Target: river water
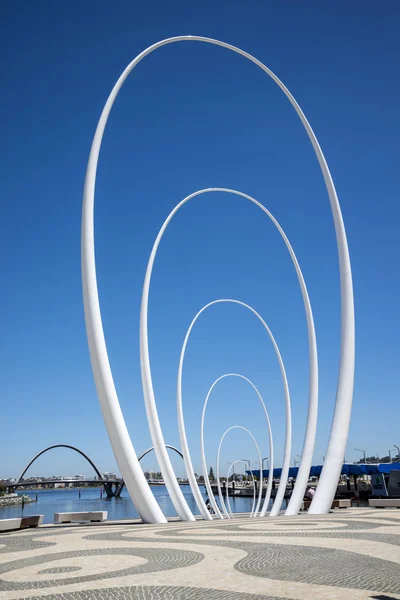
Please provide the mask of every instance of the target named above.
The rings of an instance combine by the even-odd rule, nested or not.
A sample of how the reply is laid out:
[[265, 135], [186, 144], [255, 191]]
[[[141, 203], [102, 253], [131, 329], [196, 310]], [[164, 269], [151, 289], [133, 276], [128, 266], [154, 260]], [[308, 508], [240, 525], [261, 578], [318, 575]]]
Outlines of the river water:
[[[19, 505], [4, 507], [0, 507], [0, 519], [40, 514], [44, 514], [44, 523], [52, 523], [54, 519], [54, 512], [108, 511], [108, 520], [139, 518], [139, 516], [125, 488], [123, 490], [120, 498], [107, 498], [103, 490], [103, 499], [99, 488], [81, 488], [81, 497], [77, 488], [58, 488], [56, 489], [32, 490], [23, 492], [35, 499], [37, 494], [37, 502], [27, 504], [23, 507]], [[176, 516], [176, 512], [172, 504], [165, 486], [152, 486], [152, 490], [165, 516]], [[237, 498], [233, 497], [229, 501], [233, 512], [250, 512], [252, 505], [252, 497]], [[181, 489], [190, 508], [195, 515], [199, 512], [189, 485], [184, 485]], [[205, 498], [205, 490], [201, 488]]]

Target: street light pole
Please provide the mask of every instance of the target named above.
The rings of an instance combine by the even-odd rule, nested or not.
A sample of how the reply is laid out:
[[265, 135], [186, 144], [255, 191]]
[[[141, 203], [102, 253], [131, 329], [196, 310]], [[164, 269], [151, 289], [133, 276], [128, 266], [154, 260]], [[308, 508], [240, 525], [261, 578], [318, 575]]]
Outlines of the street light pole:
[[397, 456], [398, 461], [400, 461], [400, 450], [399, 446], [398, 446], [394, 444], [394, 446], [397, 450], [398, 454], [398, 458]]
[[[248, 466], [249, 471], [251, 472], [251, 468], [250, 464], [251, 466], [250, 460], [246, 459], [242, 459], [244, 458], [240, 459], [243, 463], [247, 464]], [[247, 480], [247, 473], [246, 475], [246, 482]]]
[[267, 469], [269, 468], [268, 463], [268, 458], [270, 457], [266, 457], [262, 458], [262, 459], [260, 475], [260, 484], [263, 485], [264, 478], [263, 477], [263, 472], [264, 468], [263, 466], [265, 461], [267, 461]]
[[[230, 465], [230, 467], [234, 466], [234, 463], [232, 462], [226, 461], [226, 464]], [[234, 480], [235, 475], [234, 470], [233, 468], [232, 475], [232, 480]], [[229, 479], [227, 476], [227, 483], [229, 483]]]
[[362, 449], [359, 449], [355, 448], [355, 450], [363, 453], [364, 457], [364, 464], [366, 464], [366, 451]]

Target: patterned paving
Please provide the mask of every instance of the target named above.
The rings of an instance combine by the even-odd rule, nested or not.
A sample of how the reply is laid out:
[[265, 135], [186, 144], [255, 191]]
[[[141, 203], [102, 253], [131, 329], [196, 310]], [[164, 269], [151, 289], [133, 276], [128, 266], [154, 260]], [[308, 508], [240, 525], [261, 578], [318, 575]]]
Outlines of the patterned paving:
[[[0, 566], [0, 591], [15, 589], [26, 589], [46, 587], [53, 587], [59, 585], [67, 585], [73, 583], [87, 582], [96, 580], [123, 577], [137, 572], [144, 573], [167, 570], [192, 565], [202, 560], [204, 556], [197, 552], [176, 549], [138, 548], [97, 548], [77, 551], [60, 552], [29, 557], [5, 563]], [[130, 555], [142, 557], [146, 560], [145, 564], [113, 570], [107, 570], [90, 575], [76, 576], [63, 580], [52, 579], [29, 581], [7, 581], [1, 578], [4, 573], [8, 573], [13, 570], [39, 565], [53, 561], [67, 560], [76, 557], [90, 557], [94, 559], [102, 554], [108, 557], [120, 555], [122, 561], [126, 561], [126, 557]], [[36, 573], [43, 574], [43, 570]]]
[[299, 600], [314, 598], [321, 600], [337, 599], [344, 595], [350, 599], [400, 600], [400, 511], [386, 510], [351, 509], [324, 516], [307, 516], [252, 519], [243, 517], [225, 521], [185, 523], [176, 522], [165, 525], [148, 525], [104, 523], [93, 526], [45, 526], [38, 529], [0, 535], [0, 598], [6, 600], [104, 600], [109, 598], [132, 600]]
[[68, 573], [81, 570], [81, 567], [77, 567], [69, 566], [71, 567], [65, 566], [63, 567], [57, 567], [45, 569], [38, 572], [39, 576], [41, 574], [53, 574]]
[[[91, 590], [88, 592], [78, 592], [65, 594], [45, 596], [47, 600], [103, 600], [106, 598], [112, 598], [116, 600], [178, 600], [176, 599], [188, 600], [284, 600], [279, 598], [270, 596], [263, 596], [245, 593], [228, 592], [217, 590], [186, 587], [181, 587], [159, 586], [155, 587], [147, 586], [137, 586], [139, 587], [111, 588], [99, 591], [95, 590]], [[37, 598], [33, 598], [29, 600], [37, 600]]]
[[393, 592], [400, 593], [400, 577], [399, 566], [384, 560], [333, 549], [290, 546], [280, 546], [268, 545], [268, 547], [250, 551], [247, 556], [234, 566], [238, 571], [242, 571], [250, 575], [331, 586], [364, 589], [373, 589], [380, 592]]

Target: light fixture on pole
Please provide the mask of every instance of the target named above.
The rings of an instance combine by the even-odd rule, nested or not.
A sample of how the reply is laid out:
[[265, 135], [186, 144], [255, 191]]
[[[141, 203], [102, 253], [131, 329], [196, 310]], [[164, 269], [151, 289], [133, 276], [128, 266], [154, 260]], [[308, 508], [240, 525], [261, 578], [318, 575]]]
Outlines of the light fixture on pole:
[[397, 458], [399, 462], [400, 460], [400, 450], [399, 446], [398, 446], [394, 444], [394, 446], [397, 450], [398, 455]]
[[[230, 467], [234, 466], [235, 463], [236, 465], [236, 460], [235, 462], [225, 461]], [[232, 480], [234, 480], [235, 475], [234, 468], [232, 473], [231, 477], [232, 475]], [[229, 481], [228, 476], [227, 478], [227, 484]]]
[[362, 449], [359, 449], [355, 448], [355, 450], [363, 453], [364, 459], [364, 464], [366, 464], [366, 451]]
[[[251, 466], [250, 466], [251, 464], [249, 459], [247, 459], [241, 458], [240, 460], [246, 465], [248, 466], [248, 469], [251, 473]], [[247, 480], [247, 472], [246, 474], [246, 482]]]

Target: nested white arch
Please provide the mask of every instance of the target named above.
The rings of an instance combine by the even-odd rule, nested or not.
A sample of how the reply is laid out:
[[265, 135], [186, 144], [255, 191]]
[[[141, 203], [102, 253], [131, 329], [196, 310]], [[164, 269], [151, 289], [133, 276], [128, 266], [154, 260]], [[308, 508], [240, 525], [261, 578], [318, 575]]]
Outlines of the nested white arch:
[[[268, 334], [274, 348], [279, 364], [283, 386], [285, 399], [286, 425], [284, 453], [280, 482], [270, 516], [275, 516], [279, 513], [284, 497], [287, 482], [290, 463], [292, 428], [290, 394], [285, 368], [277, 343], [269, 327], [259, 313], [249, 305], [241, 301], [233, 299], [218, 299], [207, 304], [196, 314], [187, 331], [182, 347], [178, 370], [177, 395], [178, 419], [180, 432], [181, 446], [189, 482], [197, 504], [202, 514], [206, 508], [195, 477], [186, 436], [183, 416], [182, 401], [182, 376], [185, 353], [190, 334], [198, 318], [206, 309], [215, 304], [224, 303], [230, 303], [237, 304], [251, 311], [259, 320]], [[204, 447], [204, 423], [205, 413], [211, 392], [222, 376], [213, 383], [207, 394], [203, 407], [200, 430], [200, 441], [202, 465], [203, 471], [207, 471]], [[261, 516], [265, 516], [268, 504], [264, 503]], [[208, 493], [211, 488], [206, 474], [205, 482]], [[217, 515], [221, 518], [221, 514], [218, 508], [213, 507]], [[272, 441], [272, 434], [269, 426], [270, 441]]]
[[[256, 481], [254, 475], [248, 462], [242, 459], [233, 461], [228, 469], [227, 480], [228, 485], [231, 471], [235, 464], [242, 463], [246, 466], [247, 465], [251, 475], [253, 486], [253, 499], [252, 508], [250, 513], [250, 517], [255, 516], [254, 513], [256, 501]], [[229, 514], [229, 518], [234, 518], [232, 509], [230, 504], [229, 495], [229, 487], [227, 484], [226, 494], [226, 506]], [[261, 488], [262, 486], [262, 477], [261, 479]]]
[[[204, 403], [201, 417], [200, 432], [200, 448], [203, 473], [205, 472], [204, 479], [207, 492], [210, 497], [210, 501], [216, 514], [221, 516], [217, 505], [212, 502], [213, 496], [210, 482], [208, 476], [204, 442], [204, 427], [206, 410], [211, 393], [216, 385], [222, 380], [228, 377], [237, 377], [245, 381], [250, 384], [256, 393], [259, 399], [264, 412], [267, 424], [269, 443], [269, 450], [270, 464], [274, 465], [274, 452], [272, 432], [268, 412], [264, 401], [258, 389], [251, 380], [241, 374], [233, 373], [228, 373], [217, 378], [211, 386], [208, 392]], [[272, 478], [269, 478], [268, 481], [266, 493], [263, 505], [260, 514], [261, 517], [265, 516], [270, 500], [272, 488]], [[196, 496], [201, 492], [197, 485]]]
[[[92, 367], [97, 391], [105, 423], [115, 456], [131, 497], [143, 520], [151, 522], [166, 522], [165, 518], [149, 488], [139, 464], [123, 417], [115, 387], [109, 362], [102, 323], [96, 275], [94, 239], [94, 195], [98, 160], [105, 127], [114, 102], [124, 82], [133, 69], [148, 55], [164, 45], [182, 41], [197, 41], [223, 47], [244, 57], [256, 65], [276, 83], [288, 99], [302, 122], [317, 157], [329, 196], [335, 228], [339, 260], [341, 295], [341, 345], [336, 403], [329, 442], [324, 465], [319, 484], [310, 509], [310, 513], [321, 514], [329, 511], [341, 470], [347, 441], [351, 414], [354, 374], [355, 343], [353, 290], [350, 259], [345, 229], [338, 198], [328, 166], [317, 139], [303, 112], [292, 95], [279, 78], [265, 65], [250, 54], [230, 44], [206, 37], [185, 35], [161, 40], [142, 51], [125, 69], [114, 86], [105, 104], [96, 129], [89, 156], [85, 180], [82, 213], [81, 244], [82, 284], [86, 327]], [[165, 448], [158, 443], [157, 455], [160, 465], [169, 461]], [[183, 499], [182, 512], [188, 519], [193, 518], [181, 493], [177, 500]], [[156, 412], [155, 400], [150, 398], [146, 405], [147, 414]], [[160, 443], [163, 437], [159, 423], [154, 432]]]
[[[228, 428], [221, 437], [218, 447], [216, 461], [216, 477], [219, 497], [222, 509], [226, 517], [230, 519], [223, 497], [220, 482], [220, 454], [223, 442], [227, 434], [234, 429], [240, 429], [246, 432], [252, 439], [255, 446], [259, 462], [261, 473], [262, 465], [262, 460], [259, 447], [255, 438], [248, 428], [239, 425], [235, 425]], [[262, 494], [262, 485], [260, 485], [259, 493], [256, 507], [253, 506], [250, 516], [257, 516], [260, 509]], [[203, 473], [204, 479], [208, 478], [207, 469], [203, 467]], [[209, 499], [213, 498], [213, 494]]]
[[[142, 296], [140, 326], [140, 344], [143, 386], [146, 405], [155, 405], [154, 393], [152, 383], [148, 339], [148, 299], [153, 267], [159, 246], [166, 230], [173, 217], [188, 201], [206, 193], [215, 192], [231, 193], [250, 201], [262, 210], [270, 219], [278, 230], [288, 250], [296, 271], [303, 299], [307, 321], [310, 361], [310, 379], [308, 415], [301, 463], [299, 473], [288, 510], [288, 514], [297, 513], [303, 500], [312, 461], [317, 425], [318, 401], [318, 362], [315, 330], [312, 311], [307, 289], [302, 272], [293, 249], [288, 239], [279, 223], [267, 208], [251, 196], [242, 192], [226, 188], [208, 188], [203, 190], [199, 190], [191, 194], [178, 203], [165, 220], [155, 240], [149, 259], [144, 282]], [[178, 420], [182, 449], [189, 481], [198, 506], [204, 518], [209, 520], [210, 516], [197, 484], [188, 446], [183, 415], [181, 388], [182, 370], [182, 353], [178, 371], [177, 406]], [[154, 412], [149, 412], [148, 416], [152, 432], [161, 431], [156, 408]], [[281, 490], [275, 501], [272, 515], [278, 514], [280, 508], [276, 503], [283, 500], [285, 490]], [[171, 473], [163, 473], [164, 481]], [[165, 445], [162, 439], [162, 449], [165, 453]], [[154, 447], [157, 442], [153, 439]]]

